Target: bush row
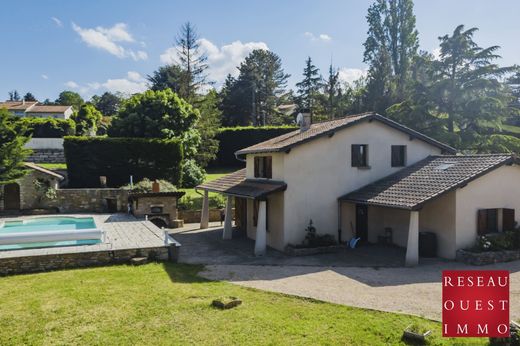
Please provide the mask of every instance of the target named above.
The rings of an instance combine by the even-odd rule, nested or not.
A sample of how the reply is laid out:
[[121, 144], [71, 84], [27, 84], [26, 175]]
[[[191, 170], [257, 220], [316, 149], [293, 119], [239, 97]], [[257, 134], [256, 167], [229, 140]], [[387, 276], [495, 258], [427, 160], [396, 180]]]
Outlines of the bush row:
[[222, 128], [218, 131], [217, 138], [220, 143], [216, 159], [210, 163], [209, 167], [237, 167], [244, 166], [244, 163], [236, 159], [234, 153], [239, 150], [284, 134], [293, 131], [298, 128], [291, 126], [281, 126], [277, 127], [271, 126], [265, 127], [244, 127]]
[[107, 187], [119, 187], [128, 183], [131, 175], [135, 183], [145, 178], [153, 179], [164, 179], [178, 186], [181, 184], [183, 151], [180, 140], [169, 140], [138, 138], [75, 137], [67, 136], [64, 142], [65, 155], [68, 171], [69, 187], [83, 188], [100, 186], [100, 176], [107, 176]]
[[20, 118], [17, 122], [20, 129], [26, 126], [27, 130], [27, 134], [35, 138], [61, 138], [65, 136], [70, 136], [75, 135], [75, 122], [71, 119], [40, 118], [31, 118]]

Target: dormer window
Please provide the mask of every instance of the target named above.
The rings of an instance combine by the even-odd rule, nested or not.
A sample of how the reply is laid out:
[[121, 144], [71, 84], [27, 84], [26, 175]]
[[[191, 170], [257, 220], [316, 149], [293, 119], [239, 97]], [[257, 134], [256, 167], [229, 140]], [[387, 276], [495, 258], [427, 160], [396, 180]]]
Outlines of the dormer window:
[[257, 178], [264, 178], [271, 179], [272, 177], [272, 157], [270, 156], [257, 156], [255, 157], [254, 158], [254, 177]]
[[353, 144], [351, 147], [351, 166], [354, 167], [368, 167], [368, 145], [366, 144]]

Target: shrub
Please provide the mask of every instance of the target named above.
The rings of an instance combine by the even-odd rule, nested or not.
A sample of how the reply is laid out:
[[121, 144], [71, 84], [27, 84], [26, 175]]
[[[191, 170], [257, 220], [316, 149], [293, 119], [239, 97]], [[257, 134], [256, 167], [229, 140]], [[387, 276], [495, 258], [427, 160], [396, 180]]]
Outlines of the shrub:
[[[147, 178], [145, 178], [136, 184], [134, 184], [132, 189], [130, 184], [123, 186], [124, 189], [129, 190], [135, 193], [145, 193], [152, 192], [153, 181]], [[165, 180], [156, 180], [159, 184], [160, 190], [162, 192], [177, 192], [176, 186], [171, 183]]]
[[60, 138], [67, 136], [75, 135], [75, 123], [73, 120], [69, 119], [41, 118], [19, 118], [16, 125], [18, 129], [27, 128], [26, 134], [36, 138]]
[[[179, 210], [201, 210], [202, 208], [203, 196], [197, 197], [193, 197], [189, 195], [185, 195], [179, 200], [178, 205]], [[209, 194], [209, 209], [221, 209], [225, 207], [226, 201], [223, 195], [217, 194]]]
[[65, 137], [64, 146], [68, 171], [69, 187], [100, 187], [99, 176], [106, 176], [108, 187], [119, 187], [127, 184], [132, 174], [134, 181], [140, 181], [146, 178], [153, 179], [164, 179], [175, 185], [179, 184], [181, 176], [181, 164], [183, 156], [181, 141], [177, 139], [168, 140], [137, 138], [74, 137]]
[[271, 126], [265, 127], [245, 127], [223, 128], [220, 129], [216, 137], [220, 144], [216, 159], [209, 164], [210, 167], [239, 167], [244, 166], [243, 162], [237, 160], [234, 153], [239, 150], [247, 147], [270, 139], [295, 130], [298, 127], [286, 126], [281, 126], [277, 127]]
[[515, 230], [478, 236], [474, 248], [470, 249], [477, 252], [492, 251], [511, 250], [520, 249], [520, 229], [515, 229]]
[[313, 225], [312, 219], [311, 219], [308, 226], [305, 230], [306, 232], [306, 236], [304, 242], [304, 247], [311, 247], [309, 248], [324, 246], [330, 246], [336, 244], [334, 237], [328, 234], [320, 235], [317, 234], [316, 229]]
[[182, 171], [182, 186], [185, 188], [192, 188], [204, 182], [205, 177], [205, 173], [203, 169], [198, 166], [194, 160], [190, 159], [185, 161], [183, 164]]

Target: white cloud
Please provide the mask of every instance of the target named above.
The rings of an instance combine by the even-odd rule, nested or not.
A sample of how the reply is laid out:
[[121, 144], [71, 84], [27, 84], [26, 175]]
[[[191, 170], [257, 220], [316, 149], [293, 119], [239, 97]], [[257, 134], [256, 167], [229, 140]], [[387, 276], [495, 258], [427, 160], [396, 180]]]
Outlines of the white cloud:
[[44, 74], [41, 74], [41, 78], [45, 80], [47, 80], [49, 78], [48, 75]]
[[351, 84], [355, 81], [362, 77], [366, 77], [368, 72], [367, 70], [358, 69], [354, 68], [346, 68], [344, 67], [339, 69], [339, 79], [343, 82], [345, 82]]
[[76, 82], [72, 81], [69, 81], [65, 83], [65, 87], [66, 86], [73, 89], [77, 89], [79, 86]]
[[57, 25], [55, 26], [62, 27], [63, 27], [63, 24], [61, 20], [56, 17], [51, 17], [51, 20]]
[[88, 98], [92, 96], [95, 93], [107, 91], [114, 92], [119, 92], [128, 95], [143, 92], [148, 89], [146, 79], [137, 72], [130, 70], [124, 78], [120, 78], [108, 79], [104, 82], [89, 82], [84, 85], [80, 85], [73, 81], [65, 83], [66, 86], [79, 92], [83, 97]]
[[[255, 49], [269, 49], [266, 43], [262, 42], [249, 42], [243, 43], [240, 41], [235, 41], [229, 44], [221, 46], [220, 48], [207, 39], [201, 38], [199, 42], [201, 49], [207, 56], [209, 80], [219, 83], [223, 82], [228, 74], [235, 76], [239, 75], [237, 68], [247, 55]], [[160, 56], [161, 63], [172, 64], [178, 63], [177, 56], [177, 47], [172, 47], [165, 50]]]
[[129, 32], [126, 23], [118, 23], [109, 28], [106, 28], [99, 26], [95, 28], [83, 28], [72, 22], [72, 28], [88, 46], [103, 50], [121, 59], [129, 57], [136, 61], [145, 60], [149, 57], [146, 52], [141, 50], [135, 51], [125, 47], [120, 43], [136, 43], [133, 37]]
[[311, 32], [305, 32], [303, 35], [308, 39], [313, 42], [315, 41], [328, 42], [332, 41], [332, 37], [330, 35], [322, 33], [323, 34], [316, 35]]

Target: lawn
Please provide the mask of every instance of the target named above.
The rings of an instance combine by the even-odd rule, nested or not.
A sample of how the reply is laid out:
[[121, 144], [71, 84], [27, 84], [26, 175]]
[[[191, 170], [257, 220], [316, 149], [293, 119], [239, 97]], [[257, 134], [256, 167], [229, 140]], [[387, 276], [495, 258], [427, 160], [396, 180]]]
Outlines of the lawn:
[[[190, 209], [199, 210], [202, 204], [202, 195], [196, 192], [194, 188], [189, 189], [178, 189], [186, 193], [184, 197], [180, 201], [182, 207], [183, 202], [186, 206], [188, 199], [190, 202]], [[225, 175], [234, 172], [240, 168], [220, 168], [218, 169], [209, 169], [206, 175], [205, 182], [215, 180]], [[209, 193], [210, 203], [210, 208], [214, 208], [223, 207], [222, 205], [218, 205], [219, 203], [223, 204], [223, 199], [220, 194], [214, 193]]]
[[[211, 282], [198, 277], [199, 266], [154, 263], [142, 266], [118, 266], [72, 270], [0, 278], [0, 345], [35, 344], [102, 344], [106, 345], [173, 344], [222, 345], [239, 344], [262, 345], [300, 345], [305, 344], [376, 345], [399, 344], [403, 328], [412, 323], [420, 324], [433, 330], [432, 345], [450, 344], [455, 340], [441, 339], [441, 324], [416, 317], [365, 310], [246, 288], [223, 282]], [[223, 296], [236, 296], [243, 300], [243, 304], [235, 309], [221, 311], [210, 306], [212, 299]], [[472, 339], [470, 342], [484, 344], [485, 339]], [[457, 343], [465, 343], [460, 338]]]

